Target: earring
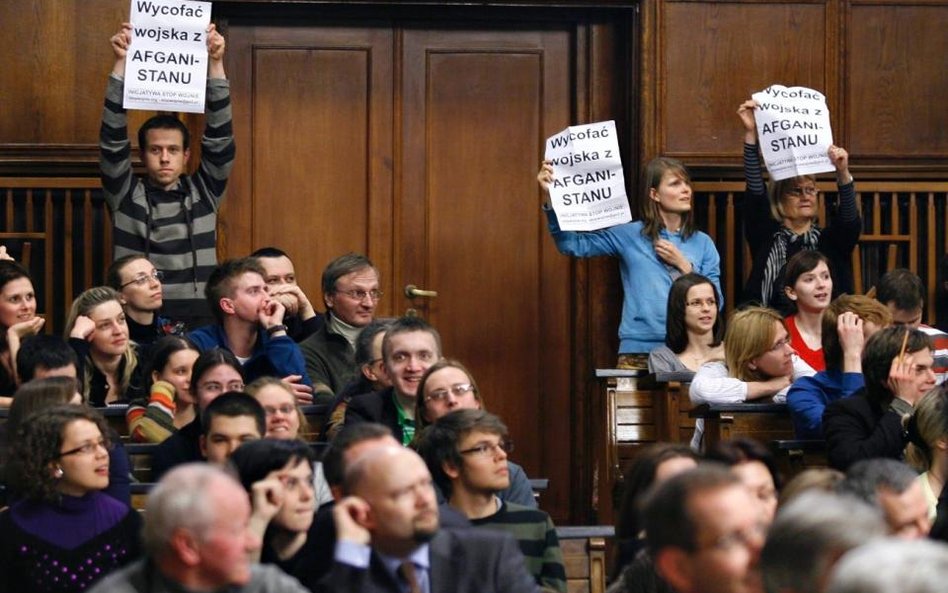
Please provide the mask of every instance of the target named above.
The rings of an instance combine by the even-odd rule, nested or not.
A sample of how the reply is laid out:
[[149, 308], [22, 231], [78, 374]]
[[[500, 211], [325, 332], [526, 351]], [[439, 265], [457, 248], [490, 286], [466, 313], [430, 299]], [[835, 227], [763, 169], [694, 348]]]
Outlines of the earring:
[[59, 466], [57, 466], [53, 473], [53, 477], [56, 479], [60, 479], [63, 477], [64, 473], [63, 469]]

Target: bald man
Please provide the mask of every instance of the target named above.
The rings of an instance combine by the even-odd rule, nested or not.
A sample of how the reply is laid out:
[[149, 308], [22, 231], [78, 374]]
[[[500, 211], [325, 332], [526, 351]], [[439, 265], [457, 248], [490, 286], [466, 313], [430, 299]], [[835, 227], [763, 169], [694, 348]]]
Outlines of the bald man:
[[493, 593], [534, 592], [539, 589], [526, 569], [523, 558], [514, 539], [509, 534], [478, 530], [440, 529], [437, 504], [431, 476], [424, 462], [414, 451], [395, 445], [372, 448], [347, 467], [343, 487], [344, 498], [336, 504], [333, 514], [337, 530], [333, 569], [321, 583], [318, 591], [345, 591], [355, 593], [401, 593], [406, 590], [433, 593]]

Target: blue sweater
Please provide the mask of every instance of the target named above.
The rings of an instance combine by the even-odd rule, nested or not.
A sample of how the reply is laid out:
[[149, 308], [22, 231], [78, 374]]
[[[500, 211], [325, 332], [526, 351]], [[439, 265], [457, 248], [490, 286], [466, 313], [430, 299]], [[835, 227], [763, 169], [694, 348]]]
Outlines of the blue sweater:
[[[269, 337], [266, 332], [260, 330], [251, 357], [243, 366], [247, 383], [262, 376], [271, 376], [283, 378], [289, 375], [300, 375], [304, 384], [313, 386], [308, 376], [302, 353], [296, 343], [288, 336]], [[223, 327], [216, 324], [200, 328], [188, 334], [188, 338], [203, 352], [218, 347], [231, 351]]]
[[[663, 344], [665, 338], [667, 297], [674, 279], [670, 273], [677, 272], [658, 258], [651, 240], [642, 233], [644, 223], [637, 221], [591, 232], [573, 232], [560, 230], [555, 214], [551, 208], [547, 212], [550, 232], [559, 251], [564, 254], [578, 257], [611, 256], [620, 258], [620, 268], [624, 297], [619, 335], [620, 341], [620, 353], [646, 353]], [[713, 242], [707, 234], [697, 231], [687, 239], [683, 239], [680, 233], [671, 233], [664, 229], [660, 233], [661, 238], [672, 242], [692, 263], [693, 271], [711, 279], [720, 295], [720, 257]]]
[[821, 426], [824, 409], [830, 402], [847, 397], [864, 387], [864, 379], [862, 373], [846, 373], [836, 370], [820, 371], [812, 376], [802, 377], [794, 381], [787, 395], [787, 404], [790, 411], [796, 436], [800, 439], [823, 439], [823, 434]]

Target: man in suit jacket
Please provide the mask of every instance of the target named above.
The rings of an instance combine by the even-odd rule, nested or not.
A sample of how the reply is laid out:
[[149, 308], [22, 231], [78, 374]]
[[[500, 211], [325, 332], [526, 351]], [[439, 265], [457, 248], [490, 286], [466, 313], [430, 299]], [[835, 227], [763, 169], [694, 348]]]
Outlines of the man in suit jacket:
[[356, 593], [493, 593], [537, 592], [537, 586], [525, 567], [524, 560], [513, 538], [508, 534], [476, 530], [453, 531], [439, 528], [438, 510], [430, 473], [421, 458], [411, 450], [395, 446], [372, 449], [348, 467], [344, 484], [345, 498], [338, 502], [333, 511], [337, 532], [333, 569], [320, 584], [318, 591]]

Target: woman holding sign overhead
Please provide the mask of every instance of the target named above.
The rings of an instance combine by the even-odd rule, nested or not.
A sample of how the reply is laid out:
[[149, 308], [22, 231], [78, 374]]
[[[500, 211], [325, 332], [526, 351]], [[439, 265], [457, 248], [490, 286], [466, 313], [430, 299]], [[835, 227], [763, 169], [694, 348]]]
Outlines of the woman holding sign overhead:
[[695, 229], [692, 211], [693, 189], [689, 175], [682, 163], [674, 159], [658, 157], [647, 164], [644, 176], [648, 194], [642, 205], [642, 220], [621, 224], [592, 232], [570, 232], [561, 230], [556, 216], [549, 203], [549, 188], [554, 181], [553, 166], [548, 160], [543, 163], [537, 177], [544, 194], [542, 205], [548, 218], [550, 232], [560, 253], [583, 257], [610, 255], [619, 258], [624, 297], [619, 336], [620, 340], [619, 367], [640, 366], [644, 369], [648, 352], [664, 343], [668, 294], [674, 280], [685, 273], [699, 273], [712, 280], [719, 295], [719, 255], [710, 236]]
[[833, 296], [853, 291], [851, 255], [861, 233], [861, 221], [856, 205], [854, 185], [848, 166], [848, 153], [842, 147], [830, 146], [827, 155], [835, 167], [839, 199], [835, 207], [827, 207], [827, 224], [824, 229], [817, 225], [819, 191], [814, 176], [808, 175], [773, 181], [766, 187], [763, 180], [754, 111], [757, 107], [756, 101], [748, 100], [741, 104], [737, 112], [745, 128], [744, 145], [744, 165], [746, 184], [743, 218], [744, 236], [748, 243], [753, 263], [741, 300], [772, 306], [782, 292], [781, 274], [789, 258], [803, 250], [818, 250], [828, 257], [834, 282]]

